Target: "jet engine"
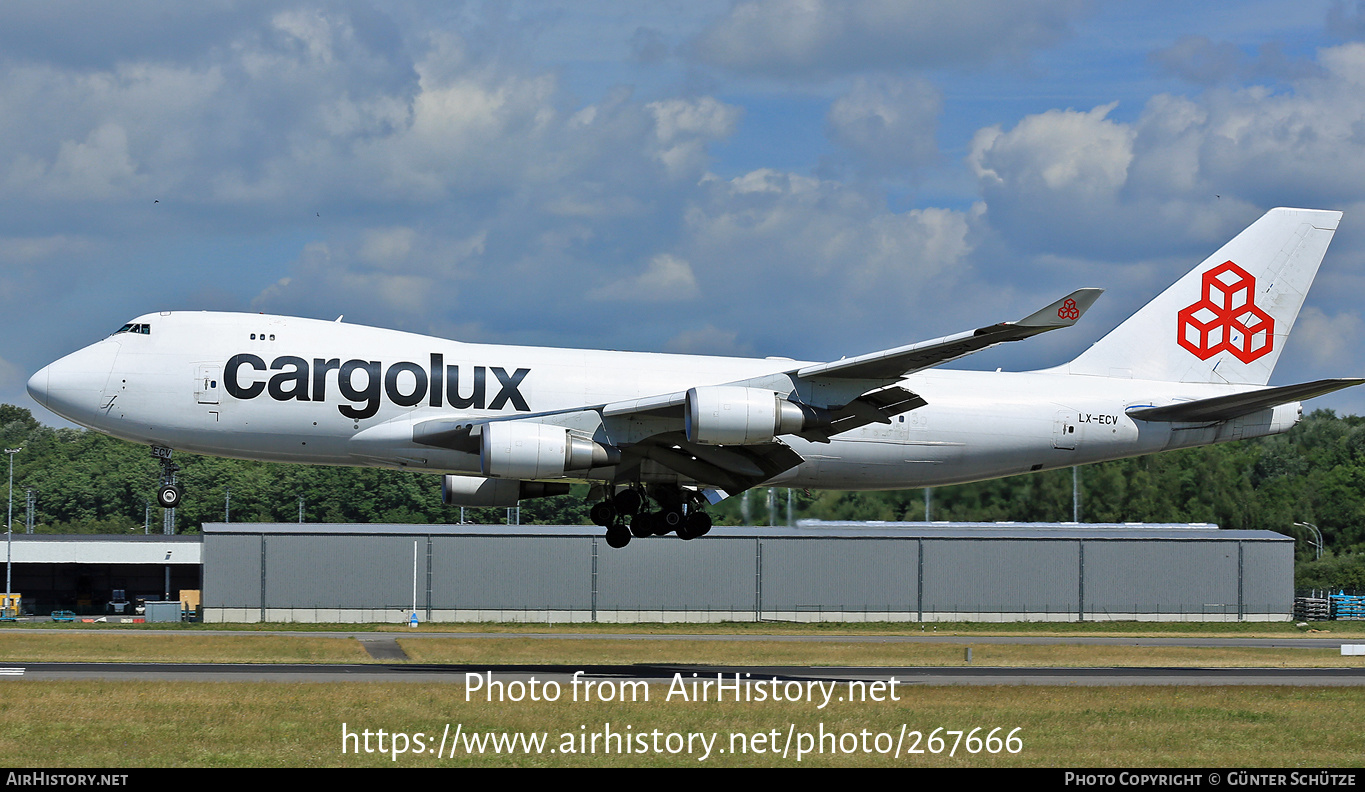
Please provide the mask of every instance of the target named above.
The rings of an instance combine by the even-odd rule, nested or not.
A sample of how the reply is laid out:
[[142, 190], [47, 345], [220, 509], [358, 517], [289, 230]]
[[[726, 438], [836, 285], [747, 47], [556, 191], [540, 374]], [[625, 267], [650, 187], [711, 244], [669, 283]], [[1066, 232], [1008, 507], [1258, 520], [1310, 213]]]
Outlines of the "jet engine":
[[823, 419], [821, 411], [789, 401], [773, 391], [739, 386], [707, 386], [690, 389], [686, 394], [685, 429], [688, 441], [705, 445], [752, 445], [772, 442], [777, 435], [796, 433], [819, 424]]
[[495, 421], [483, 425], [481, 439], [481, 471], [485, 476], [516, 479], [562, 478], [568, 470], [581, 470], [613, 464], [620, 460], [619, 450], [572, 434], [567, 428], [531, 421]]
[[522, 481], [507, 479], [492, 479], [453, 475], [444, 475], [442, 485], [442, 500], [445, 505], [473, 507], [509, 507], [517, 505], [519, 500], [568, 494], [571, 485], [564, 483], [547, 483]]

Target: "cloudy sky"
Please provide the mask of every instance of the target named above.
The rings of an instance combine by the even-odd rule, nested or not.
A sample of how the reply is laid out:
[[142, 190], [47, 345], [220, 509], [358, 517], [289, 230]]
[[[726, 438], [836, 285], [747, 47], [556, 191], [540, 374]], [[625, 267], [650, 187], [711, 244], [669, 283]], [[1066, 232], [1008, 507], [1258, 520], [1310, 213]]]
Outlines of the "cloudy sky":
[[[22, 389], [31, 372], [148, 311], [171, 309], [260, 311], [352, 321], [475, 341], [827, 359], [907, 343], [1024, 315], [1079, 286], [1110, 290], [1076, 328], [977, 355], [963, 365], [1017, 370], [1054, 365], [1070, 358], [1272, 206], [1342, 209], [1347, 213], [1272, 382], [1365, 373], [1365, 2], [1109, 2], [1078, 0], [688, 0], [684, 2], [125, 2], [98, 4], [52, 1], [0, 4], [0, 307], [0, 400], [35, 408]], [[1365, 414], [1364, 387], [1313, 403]]]

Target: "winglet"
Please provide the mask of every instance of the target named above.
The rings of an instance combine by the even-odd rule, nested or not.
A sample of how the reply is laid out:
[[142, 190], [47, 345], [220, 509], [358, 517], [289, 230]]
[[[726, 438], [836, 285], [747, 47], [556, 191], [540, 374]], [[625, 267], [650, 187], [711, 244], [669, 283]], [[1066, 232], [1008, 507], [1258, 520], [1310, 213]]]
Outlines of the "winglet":
[[1017, 322], [1018, 326], [1033, 327], [1068, 327], [1074, 325], [1099, 297], [1105, 290], [1098, 288], [1084, 288], [1075, 291], [1061, 299]]

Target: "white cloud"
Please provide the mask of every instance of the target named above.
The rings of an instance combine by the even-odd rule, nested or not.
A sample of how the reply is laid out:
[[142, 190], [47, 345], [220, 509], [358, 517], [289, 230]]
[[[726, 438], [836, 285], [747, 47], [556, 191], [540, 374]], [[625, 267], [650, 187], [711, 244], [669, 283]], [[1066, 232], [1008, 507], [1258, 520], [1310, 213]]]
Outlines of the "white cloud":
[[973, 140], [969, 161], [978, 178], [989, 187], [1005, 186], [1019, 192], [1043, 191], [1073, 195], [1080, 201], [1111, 194], [1124, 184], [1132, 158], [1134, 133], [1130, 127], [1105, 119], [1115, 107], [1114, 103], [1083, 112], [1054, 110], [1026, 118], [1007, 134], [995, 127], [980, 131]]
[[841, 314], [850, 321], [935, 300], [928, 293], [968, 274], [961, 268], [972, 247], [966, 214], [942, 208], [889, 212], [881, 201], [841, 184], [772, 170], [761, 170], [727, 181], [711, 180], [704, 198], [687, 211], [687, 229], [682, 248], [703, 282], [723, 283], [735, 310], [750, 310], [760, 317]]
[[694, 100], [674, 99], [649, 103], [646, 108], [654, 117], [656, 137], [661, 147], [657, 155], [672, 176], [689, 175], [695, 178], [705, 171], [707, 164], [706, 144], [730, 136], [741, 114], [739, 107], [724, 104], [709, 96], [704, 96]]
[[664, 253], [651, 258], [645, 270], [637, 276], [615, 280], [590, 292], [588, 297], [599, 300], [622, 300], [652, 302], [670, 302], [694, 299], [700, 293], [692, 268], [686, 260]]
[[1013, 243], [1031, 249], [1121, 260], [1221, 241], [1266, 208], [1283, 204], [1329, 208], [1359, 197], [1365, 152], [1365, 44], [1347, 44], [1319, 52], [1320, 69], [1280, 92], [1257, 86], [1237, 90], [1215, 89], [1193, 98], [1161, 94], [1150, 99], [1135, 122], [1111, 120], [1112, 103], [1086, 112], [1055, 110], [1028, 116], [1006, 131], [998, 126], [978, 130], [967, 158], [989, 207], [990, 224]]
[[739, 340], [739, 334], [733, 330], [724, 330], [709, 323], [699, 328], [682, 332], [670, 339], [664, 346], [665, 351], [682, 354], [697, 354], [739, 356], [750, 356], [754, 354], [753, 349]]
[[935, 138], [938, 116], [942, 108], [942, 96], [928, 81], [920, 78], [894, 80], [859, 78], [850, 92], [839, 98], [832, 104], [827, 116], [827, 126], [831, 139], [862, 157], [879, 173], [902, 171], [927, 164], [937, 159], [938, 147]]
[[1339, 366], [1341, 362], [1356, 357], [1365, 322], [1358, 313], [1341, 312], [1330, 316], [1315, 306], [1307, 306], [1301, 313], [1293, 329], [1293, 347], [1299, 355], [1306, 354], [1314, 364], [1325, 367]]
[[948, 4], [934, 0], [743, 0], [693, 41], [692, 50], [702, 62], [735, 72], [796, 79], [873, 70], [917, 69], [980, 65], [1001, 58], [1019, 59], [1035, 48], [1051, 46], [1070, 34], [1070, 24], [1086, 5], [1080, 0], [960, 0]]

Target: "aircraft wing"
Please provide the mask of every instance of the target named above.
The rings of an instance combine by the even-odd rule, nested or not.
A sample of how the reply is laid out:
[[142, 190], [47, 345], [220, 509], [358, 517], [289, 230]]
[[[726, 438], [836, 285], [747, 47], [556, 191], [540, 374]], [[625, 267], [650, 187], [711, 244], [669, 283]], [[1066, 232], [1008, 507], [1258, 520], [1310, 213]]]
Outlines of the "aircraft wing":
[[1078, 290], [1017, 322], [1005, 322], [941, 338], [831, 362], [804, 367], [792, 373], [802, 378], [900, 379], [911, 373], [940, 365], [1004, 342], [1021, 340], [1044, 332], [1074, 325], [1102, 293], [1103, 289], [1087, 288]]
[[1127, 415], [1138, 420], [1157, 422], [1199, 422], [1228, 420], [1291, 402], [1304, 400], [1364, 383], [1363, 378], [1334, 378], [1286, 386], [1260, 389], [1231, 395], [1196, 400], [1160, 407], [1135, 407], [1127, 410]]
[[[503, 420], [532, 421], [560, 425], [621, 449], [617, 479], [628, 480], [644, 463], [658, 464], [698, 481], [733, 493], [750, 488], [802, 463], [803, 458], [776, 436], [771, 442], [724, 445], [690, 443], [684, 431], [688, 390], [561, 411], [488, 418], [436, 418], [412, 426], [414, 442], [478, 454], [483, 425]], [[895, 415], [926, 405], [925, 399], [898, 384], [906, 375], [951, 361], [1004, 342], [1019, 340], [1074, 324], [1102, 293], [1102, 289], [1080, 289], [1016, 322], [1006, 322], [933, 340], [826, 363], [805, 366], [723, 385], [774, 391], [820, 416], [810, 427], [796, 434], [814, 442], [829, 442], [832, 436], [875, 422], [890, 423]]]
[[[1004, 322], [941, 338], [825, 363], [815, 364], [787, 371], [780, 375], [799, 383], [833, 385], [824, 389], [848, 392], [850, 387], [858, 391], [844, 400], [818, 405], [822, 407], [847, 407], [871, 392], [897, 382], [909, 374], [943, 364], [1008, 341], [1017, 341], [1045, 332], [1074, 325], [1102, 293], [1104, 289], [1086, 288], [1074, 292], [1016, 322]], [[686, 391], [609, 403], [598, 408], [605, 417], [643, 413], [667, 414], [680, 408], [686, 402]], [[911, 394], [912, 398], [889, 400], [884, 397], [871, 399], [850, 411], [867, 414], [865, 407], [883, 408], [893, 403], [906, 405], [899, 413], [923, 405], [923, 400]], [[759, 387], [773, 384], [773, 377], [761, 377], [730, 384]], [[855, 425], [846, 425], [841, 431], [852, 429]]]

